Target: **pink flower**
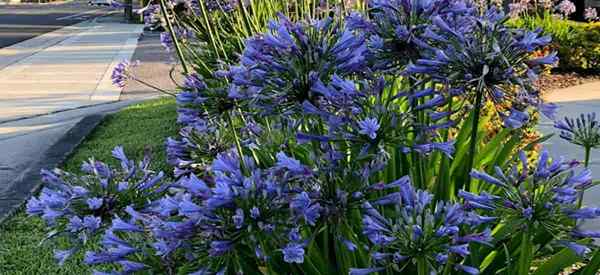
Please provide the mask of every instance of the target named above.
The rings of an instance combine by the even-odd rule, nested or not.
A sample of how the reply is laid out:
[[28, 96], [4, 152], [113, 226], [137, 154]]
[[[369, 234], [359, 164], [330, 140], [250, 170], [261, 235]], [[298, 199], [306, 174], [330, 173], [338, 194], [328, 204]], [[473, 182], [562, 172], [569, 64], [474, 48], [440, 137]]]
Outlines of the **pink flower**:
[[598, 14], [596, 8], [590, 7], [588, 8], [586, 8], [584, 12], [584, 18], [588, 21], [595, 21], [599, 19]]
[[568, 16], [576, 11], [576, 7], [573, 2], [572, 2], [568, 0], [564, 0], [558, 4], [556, 8], [559, 12], [565, 16]]

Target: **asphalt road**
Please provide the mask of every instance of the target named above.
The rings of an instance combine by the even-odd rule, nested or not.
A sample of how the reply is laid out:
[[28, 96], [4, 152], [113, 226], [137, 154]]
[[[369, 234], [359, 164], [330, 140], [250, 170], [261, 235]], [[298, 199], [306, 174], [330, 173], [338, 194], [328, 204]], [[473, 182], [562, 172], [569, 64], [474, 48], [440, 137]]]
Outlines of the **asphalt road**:
[[103, 7], [89, 6], [85, 0], [77, 0], [75, 1], [59, 4], [30, 4], [8, 5], [0, 5], [0, 48], [12, 45], [39, 35], [59, 29], [63, 27], [94, 18], [94, 17], [106, 14], [110, 9]]

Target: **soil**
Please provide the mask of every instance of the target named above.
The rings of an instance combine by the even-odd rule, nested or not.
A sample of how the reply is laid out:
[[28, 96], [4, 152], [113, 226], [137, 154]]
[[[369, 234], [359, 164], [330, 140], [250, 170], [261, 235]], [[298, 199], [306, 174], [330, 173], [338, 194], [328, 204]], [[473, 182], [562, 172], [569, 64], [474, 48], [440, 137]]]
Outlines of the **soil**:
[[547, 92], [553, 90], [560, 89], [583, 84], [590, 82], [596, 81], [600, 81], [600, 74], [582, 74], [575, 72], [552, 72], [554, 73], [542, 75], [536, 82], [536, 86], [543, 92]]

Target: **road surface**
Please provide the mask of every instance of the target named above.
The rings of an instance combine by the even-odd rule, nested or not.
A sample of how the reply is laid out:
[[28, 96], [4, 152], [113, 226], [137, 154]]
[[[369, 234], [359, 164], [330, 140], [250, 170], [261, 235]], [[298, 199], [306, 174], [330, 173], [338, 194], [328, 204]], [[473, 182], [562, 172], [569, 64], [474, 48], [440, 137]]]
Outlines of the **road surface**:
[[0, 48], [6, 47], [48, 32], [54, 31], [63, 27], [81, 22], [107, 13], [112, 10], [104, 7], [90, 6], [83, 0], [77, 0], [75, 1], [58, 4], [29, 4], [7, 5], [0, 5]]

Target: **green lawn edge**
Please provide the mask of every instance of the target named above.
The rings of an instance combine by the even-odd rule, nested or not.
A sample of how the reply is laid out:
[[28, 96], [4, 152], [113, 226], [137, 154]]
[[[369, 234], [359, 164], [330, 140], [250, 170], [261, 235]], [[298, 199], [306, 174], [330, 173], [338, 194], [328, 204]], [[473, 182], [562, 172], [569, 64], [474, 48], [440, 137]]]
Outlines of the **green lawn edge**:
[[[140, 160], [143, 156], [145, 151], [150, 151], [152, 155], [152, 169], [170, 174], [172, 169], [167, 165], [164, 144], [167, 137], [176, 136], [179, 127], [176, 122], [176, 111], [175, 100], [171, 98], [162, 98], [133, 105], [113, 114], [108, 115], [102, 123], [88, 136], [63, 165], [62, 169], [73, 172], [77, 172], [82, 162], [91, 157], [108, 163], [112, 165], [118, 164], [111, 156], [111, 150], [118, 145], [122, 145], [130, 158]], [[53, 257], [53, 249], [48, 245], [39, 245], [44, 238], [47, 231], [46, 225], [38, 218], [29, 218], [22, 210], [0, 225], [0, 274], [91, 274], [92, 270], [82, 262], [83, 252], [79, 253], [62, 267], [57, 265]], [[91, 241], [86, 248], [94, 248], [98, 245]], [[63, 243], [63, 239], [58, 242]]]

